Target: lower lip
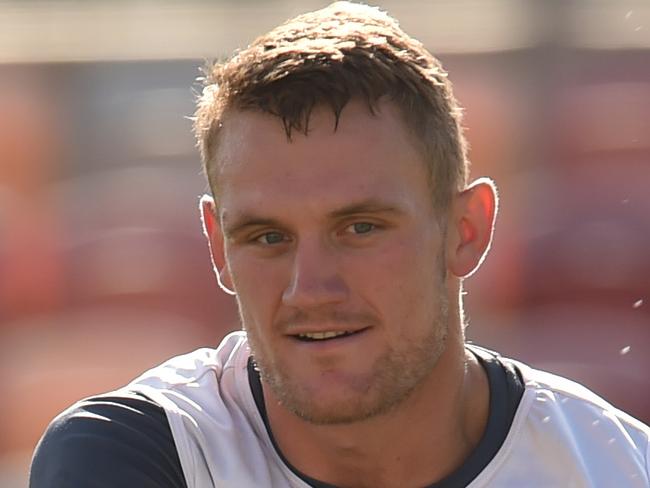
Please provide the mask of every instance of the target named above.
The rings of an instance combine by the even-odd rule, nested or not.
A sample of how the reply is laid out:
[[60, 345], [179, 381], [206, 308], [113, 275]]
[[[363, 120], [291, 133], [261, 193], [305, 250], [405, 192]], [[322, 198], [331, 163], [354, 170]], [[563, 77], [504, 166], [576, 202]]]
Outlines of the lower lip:
[[340, 348], [353, 346], [368, 335], [370, 328], [366, 328], [352, 334], [345, 336], [329, 339], [321, 340], [305, 341], [292, 337], [290, 339], [294, 345], [302, 348], [306, 348], [311, 352], [317, 352], [322, 353], [336, 350]]

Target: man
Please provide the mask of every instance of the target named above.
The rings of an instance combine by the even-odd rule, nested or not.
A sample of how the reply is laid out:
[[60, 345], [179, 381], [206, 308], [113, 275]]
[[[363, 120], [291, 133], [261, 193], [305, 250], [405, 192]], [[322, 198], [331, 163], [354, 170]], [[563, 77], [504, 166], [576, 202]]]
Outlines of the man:
[[171, 360], [115, 392], [81, 401], [55, 419], [36, 450], [31, 473], [31, 487], [87, 486], [190, 487], [453, 487], [648, 486], [648, 428], [577, 384], [465, 344], [461, 296], [462, 280], [476, 270], [489, 247], [497, 205], [494, 187], [488, 179], [467, 185], [467, 162], [459, 110], [442, 67], [419, 43], [406, 35], [388, 15], [367, 6], [339, 3], [296, 18], [265, 35], [231, 59], [210, 69], [196, 115], [196, 133], [213, 196], [200, 201], [204, 225], [219, 286], [236, 295], [244, 331], [228, 336], [217, 349], [203, 349]]

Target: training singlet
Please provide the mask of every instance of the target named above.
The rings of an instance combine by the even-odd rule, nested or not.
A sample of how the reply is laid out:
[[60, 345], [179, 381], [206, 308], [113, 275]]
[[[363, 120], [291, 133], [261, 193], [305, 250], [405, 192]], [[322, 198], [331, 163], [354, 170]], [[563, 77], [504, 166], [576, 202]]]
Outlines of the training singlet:
[[[649, 487], [648, 463], [650, 428], [615, 408], [582, 386], [563, 378], [531, 368], [475, 346], [467, 346], [479, 359], [488, 374], [491, 395], [489, 420], [483, 439], [458, 472], [431, 487], [467, 486], [471, 488], [488, 487]], [[132, 410], [163, 409], [170, 431], [156, 431], [158, 442], [151, 442], [145, 453], [124, 453], [124, 460], [113, 459], [117, 470], [126, 463], [133, 476], [143, 476], [128, 456], [141, 456], [144, 466], [160, 465], [157, 476], [165, 479], [130, 486], [160, 486], [197, 488], [288, 487], [331, 486], [296, 471], [277, 449], [266, 420], [258, 377], [251, 366], [251, 356], [245, 333], [237, 332], [226, 337], [217, 349], [203, 349], [172, 359], [140, 376], [120, 391], [95, 398], [111, 403], [110, 398], [131, 397]], [[55, 420], [41, 443], [49, 446], [38, 448], [32, 470], [32, 488], [68, 486], [64, 484], [39, 484], [39, 480], [47, 480], [46, 471], [57, 468], [47, 461], [44, 449], [52, 453], [57, 449], [56, 433], [72, 426]], [[112, 432], [141, 430], [118, 422]], [[172, 439], [175, 449], [162, 450]], [[111, 437], [111, 429], [104, 428], [101, 435]], [[65, 479], [66, 473], [60, 468], [57, 479]], [[75, 466], [68, 466], [67, 476], [72, 476]], [[139, 433], [143, 443], [147, 433]]]

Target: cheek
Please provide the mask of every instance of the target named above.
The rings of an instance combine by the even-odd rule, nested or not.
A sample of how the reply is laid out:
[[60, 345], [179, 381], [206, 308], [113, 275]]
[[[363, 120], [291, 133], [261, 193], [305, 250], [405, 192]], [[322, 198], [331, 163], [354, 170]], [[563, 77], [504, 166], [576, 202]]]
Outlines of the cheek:
[[279, 286], [283, 272], [283, 263], [279, 260], [272, 260], [261, 258], [246, 249], [235, 249], [229, 251], [227, 255], [227, 262], [231, 277], [238, 293], [248, 294], [249, 292], [257, 290], [262, 293], [271, 288]]
[[423, 248], [411, 239], [396, 239], [364, 256], [351, 259], [347, 268], [352, 270], [351, 279], [360, 287], [373, 294], [377, 303], [377, 297], [392, 302], [396, 300], [410, 302], [417, 298], [418, 290], [427, 285], [433, 275], [428, 269], [431, 265], [428, 258], [429, 251]]
[[378, 308], [386, 319], [398, 322], [429, 320], [439, 301], [440, 285], [441, 263], [435, 248], [435, 243], [403, 239], [383, 248], [363, 263], [363, 269], [357, 269], [355, 275], [363, 277], [363, 285], [368, 294], [366, 298]]
[[236, 253], [231, 253], [228, 263], [231, 276], [237, 295], [237, 300], [241, 310], [245, 310], [248, 316], [242, 318], [252, 320], [256, 322], [264, 322], [269, 320], [268, 315], [272, 313], [274, 304], [281, 298], [282, 293], [283, 273], [281, 267], [276, 265]]

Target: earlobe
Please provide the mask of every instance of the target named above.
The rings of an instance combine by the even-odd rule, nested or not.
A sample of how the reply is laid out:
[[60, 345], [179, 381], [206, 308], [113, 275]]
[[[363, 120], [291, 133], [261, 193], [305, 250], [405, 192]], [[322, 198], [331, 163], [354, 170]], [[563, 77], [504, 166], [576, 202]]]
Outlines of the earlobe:
[[474, 182], [466, 189], [458, 194], [454, 200], [448, 231], [448, 265], [453, 274], [462, 278], [468, 277], [475, 272], [483, 261], [490, 247], [493, 234], [494, 224], [498, 206], [498, 200], [496, 187], [493, 181], [487, 178], [480, 178]]
[[226, 293], [230, 295], [236, 295], [226, 261], [225, 255], [224, 240], [217, 214], [216, 204], [214, 200], [211, 196], [206, 194], [201, 197], [200, 202], [200, 209], [203, 231], [208, 241], [209, 248], [214, 271], [220, 288]]

